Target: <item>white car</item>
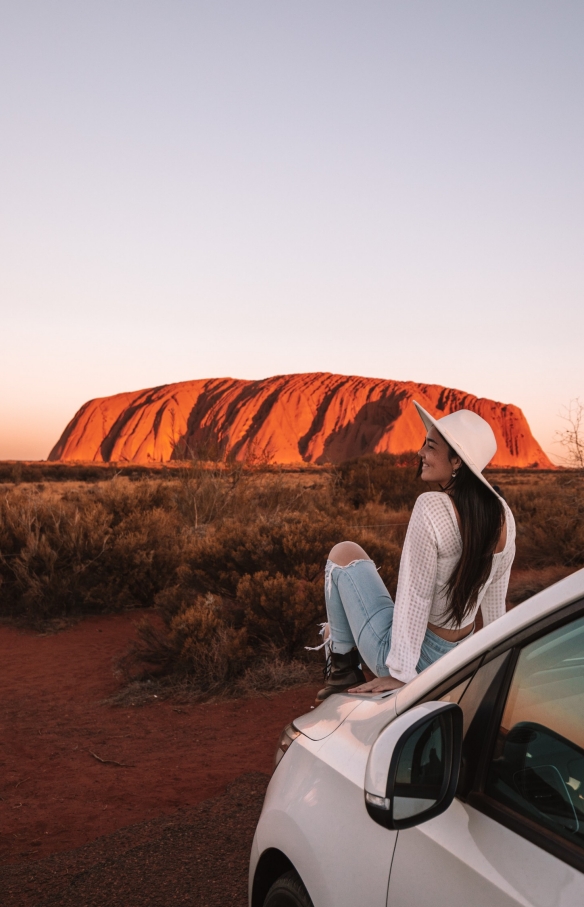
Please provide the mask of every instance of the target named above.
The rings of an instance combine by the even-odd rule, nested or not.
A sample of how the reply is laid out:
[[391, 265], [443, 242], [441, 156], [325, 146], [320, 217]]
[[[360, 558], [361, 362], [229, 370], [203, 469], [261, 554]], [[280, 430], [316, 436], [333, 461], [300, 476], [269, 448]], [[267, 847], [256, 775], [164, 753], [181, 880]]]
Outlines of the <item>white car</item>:
[[584, 569], [531, 598], [460, 645], [399, 690], [369, 698], [340, 693], [292, 723], [281, 735], [277, 761], [253, 841], [249, 882], [249, 907], [540, 907], [584, 907]]

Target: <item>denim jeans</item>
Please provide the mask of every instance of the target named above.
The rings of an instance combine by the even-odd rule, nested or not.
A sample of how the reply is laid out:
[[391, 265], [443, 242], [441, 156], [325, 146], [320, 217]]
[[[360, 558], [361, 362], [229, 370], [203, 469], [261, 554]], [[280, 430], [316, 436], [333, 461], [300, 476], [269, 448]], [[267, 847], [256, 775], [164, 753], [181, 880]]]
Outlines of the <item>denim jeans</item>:
[[[371, 671], [378, 677], [390, 674], [386, 662], [391, 644], [394, 603], [372, 560], [358, 559], [342, 568], [328, 559], [325, 572], [325, 598], [330, 634], [329, 640], [333, 652], [346, 653], [356, 646], [362, 658]], [[446, 641], [427, 628], [416, 669], [418, 673], [455, 647], [459, 643]]]

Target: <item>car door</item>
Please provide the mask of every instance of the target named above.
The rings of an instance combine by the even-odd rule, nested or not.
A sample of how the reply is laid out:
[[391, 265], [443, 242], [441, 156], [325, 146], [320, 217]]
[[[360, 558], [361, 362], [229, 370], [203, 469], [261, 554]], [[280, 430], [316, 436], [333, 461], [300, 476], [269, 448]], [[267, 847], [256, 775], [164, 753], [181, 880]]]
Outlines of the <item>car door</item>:
[[513, 907], [582, 907], [584, 903], [584, 617], [579, 604], [561, 626], [537, 628], [531, 636], [483, 664], [463, 691], [459, 701], [465, 720], [463, 763], [457, 796], [447, 812], [418, 826], [399, 832], [392, 862], [387, 907]]

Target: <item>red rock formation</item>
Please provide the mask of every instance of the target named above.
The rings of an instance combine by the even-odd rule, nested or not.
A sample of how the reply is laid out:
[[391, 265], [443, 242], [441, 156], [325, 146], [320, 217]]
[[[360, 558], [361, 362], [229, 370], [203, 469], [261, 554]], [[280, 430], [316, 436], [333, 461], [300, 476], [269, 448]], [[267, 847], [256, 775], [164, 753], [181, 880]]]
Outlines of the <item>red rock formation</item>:
[[463, 407], [476, 411], [493, 426], [499, 447], [492, 466], [553, 466], [532, 435], [521, 409], [439, 386], [321, 373], [275, 376], [259, 381], [224, 379], [195, 380], [89, 401], [78, 411], [49, 455], [50, 460], [149, 462], [164, 462], [211, 450], [233, 454], [238, 461], [260, 457], [277, 464], [338, 462], [367, 453], [384, 451], [398, 453], [420, 447], [424, 431], [411, 400], [415, 399], [437, 417]]

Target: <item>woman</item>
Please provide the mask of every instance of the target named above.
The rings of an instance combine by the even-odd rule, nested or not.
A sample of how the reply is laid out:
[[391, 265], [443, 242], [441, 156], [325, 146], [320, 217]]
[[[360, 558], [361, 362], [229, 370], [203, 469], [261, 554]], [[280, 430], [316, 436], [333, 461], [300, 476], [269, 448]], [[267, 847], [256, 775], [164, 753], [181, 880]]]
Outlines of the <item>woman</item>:
[[[488, 423], [473, 411], [461, 410], [436, 420], [413, 401], [428, 433], [419, 454], [421, 480], [437, 485], [440, 490], [421, 494], [414, 506], [402, 552], [395, 605], [367, 553], [356, 542], [341, 542], [331, 549], [325, 572], [325, 593], [329, 630], [329, 653], [325, 687], [317, 694], [317, 703], [335, 692], [378, 693], [399, 688], [473, 632], [475, 616], [480, 606], [485, 626], [505, 613], [505, 598], [515, 550], [515, 522], [510, 509], [481, 473], [497, 451], [495, 436]], [[367, 684], [359, 666], [363, 660], [377, 677]]]

